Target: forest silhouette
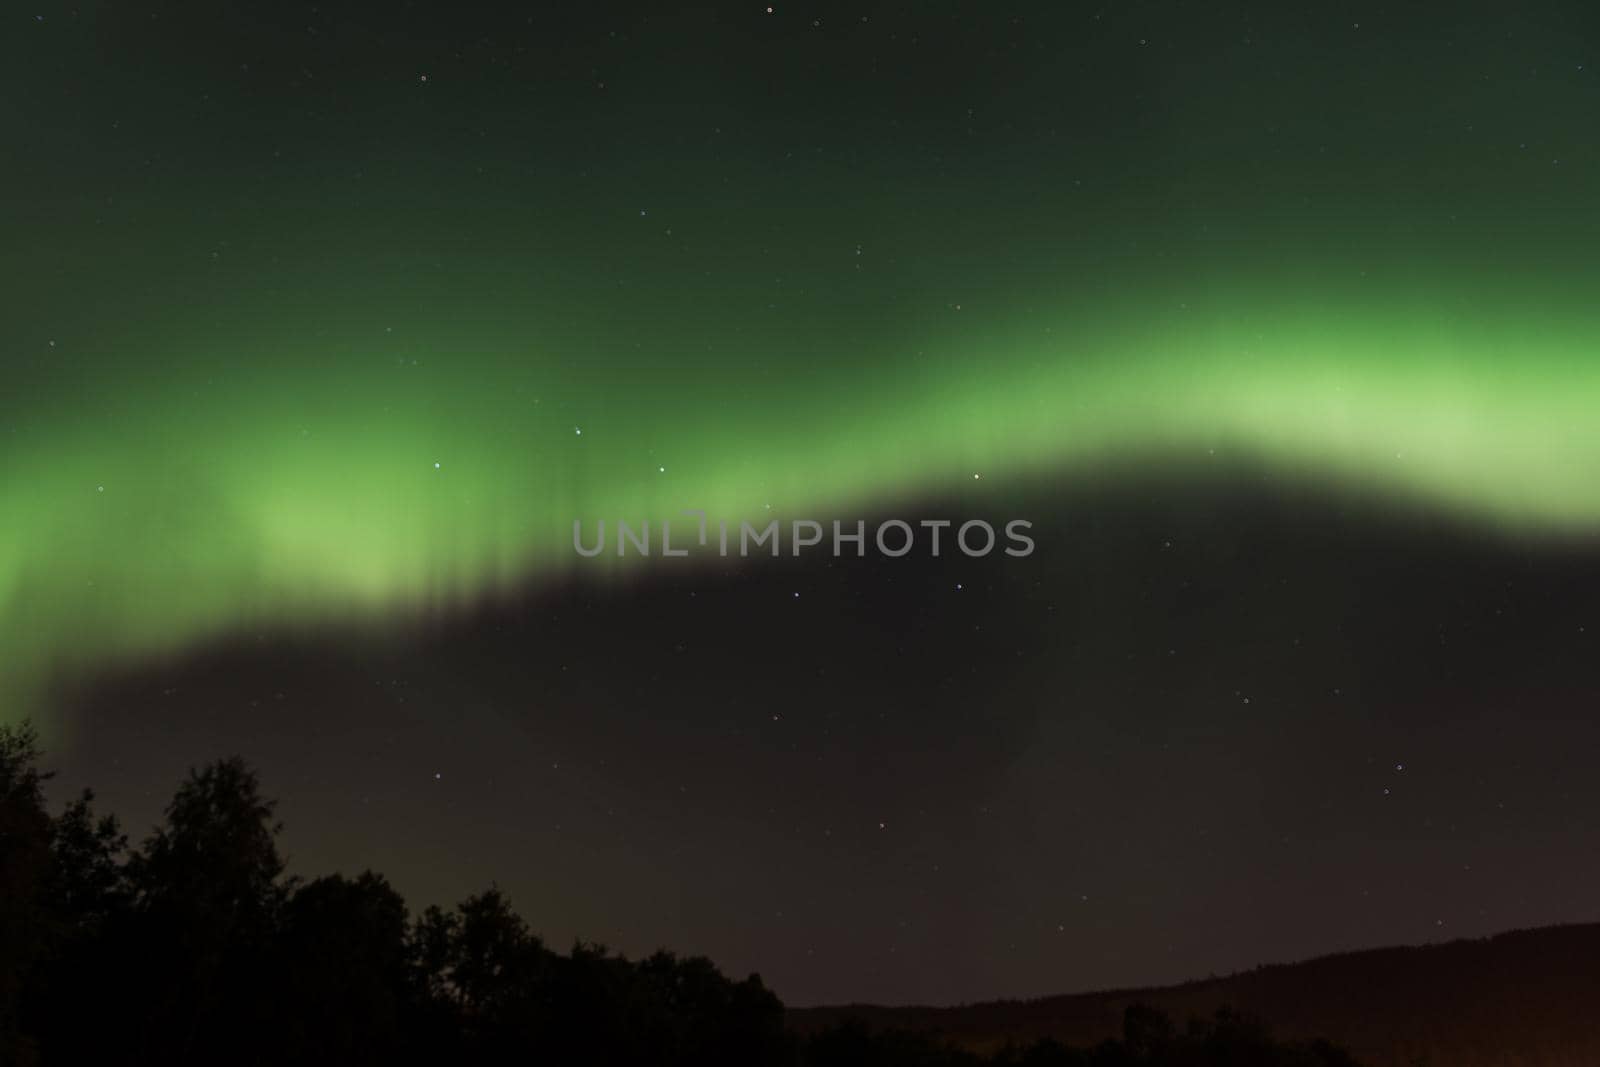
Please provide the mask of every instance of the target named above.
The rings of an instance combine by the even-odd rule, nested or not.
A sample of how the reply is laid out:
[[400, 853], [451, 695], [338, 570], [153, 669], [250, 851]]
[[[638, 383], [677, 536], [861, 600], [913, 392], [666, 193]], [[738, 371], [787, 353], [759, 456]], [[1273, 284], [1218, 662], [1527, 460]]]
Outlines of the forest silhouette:
[[281, 828], [252, 768], [235, 756], [192, 771], [178, 787], [161, 823], [134, 847], [114, 816], [98, 813], [90, 790], [51, 814], [36, 731], [25, 724], [0, 728], [0, 1064], [484, 1064], [933, 1067], [937, 1065], [1350, 1067], [1356, 1061], [1327, 1042], [1277, 1042], [1259, 1022], [1224, 1011], [1181, 1028], [1154, 1008], [1129, 1007], [1121, 1038], [1078, 1050], [1047, 1039], [981, 1056], [931, 1034], [884, 1030], [851, 1019], [805, 1035], [786, 1028], [783, 1003], [756, 975], [730, 980], [710, 960], [662, 951], [634, 961], [594, 944], [579, 943], [563, 954], [546, 946], [496, 887], [469, 897], [450, 910], [430, 906], [416, 915], [377, 872], [304, 879], [288, 875], [276, 841]]

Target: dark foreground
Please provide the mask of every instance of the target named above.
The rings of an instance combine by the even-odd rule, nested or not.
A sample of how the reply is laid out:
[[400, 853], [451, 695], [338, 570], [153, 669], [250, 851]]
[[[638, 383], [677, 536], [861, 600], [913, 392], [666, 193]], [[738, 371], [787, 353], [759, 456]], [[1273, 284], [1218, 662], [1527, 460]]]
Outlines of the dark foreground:
[[0, 726], [0, 1064], [311, 1064], [315, 1063], [805, 1065], [1224, 1065], [1338, 1067], [1356, 1062], [1326, 1041], [1277, 1042], [1257, 1023], [1224, 1010], [1180, 1027], [1155, 1008], [1126, 1008], [1120, 1033], [1079, 1049], [1046, 1037], [975, 1052], [945, 1038], [842, 1018], [797, 1029], [788, 1025], [781, 1000], [755, 976], [731, 981], [708, 960], [663, 952], [635, 961], [585, 943], [561, 954], [546, 947], [492, 887], [447, 911], [432, 906], [415, 916], [380, 874], [302, 880], [286, 876], [271, 802], [242, 760], [222, 760], [194, 773], [180, 785], [161, 824], [133, 848], [112, 816], [99, 815], [88, 792], [55, 814], [46, 805], [34, 734]]

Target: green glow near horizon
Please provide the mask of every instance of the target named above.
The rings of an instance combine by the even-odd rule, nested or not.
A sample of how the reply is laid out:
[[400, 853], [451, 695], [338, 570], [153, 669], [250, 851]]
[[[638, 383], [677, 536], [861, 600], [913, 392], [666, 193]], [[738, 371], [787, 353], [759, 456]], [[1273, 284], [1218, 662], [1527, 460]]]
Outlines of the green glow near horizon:
[[566, 359], [583, 330], [522, 339], [517, 330], [461, 329], [451, 350], [367, 356], [344, 341], [309, 344], [289, 368], [269, 351], [236, 353], [213, 365], [178, 333], [166, 342], [174, 351], [39, 408], [14, 429], [0, 475], [9, 518], [0, 531], [0, 636], [7, 713], [31, 710], [50, 671], [176, 650], [235, 627], [374, 618], [454, 606], [573, 565], [571, 520], [657, 519], [699, 506], [716, 518], [873, 516], [915, 495], [972, 493], [972, 515], [987, 516], [992, 487], [1040, 470], [1134, 464], [1181, 470], [1249, 456], [1283, 472], [1442, 508], [1512, 534], [1585, 533], [1600, 526], [1600, 369], [1587, 316], [1545, 317], [1531, 330], [1525, 305], [1456, 307], [1446, 316], [1378, 299], [1199, 307], [1141, 292], [1143, 306], [984, 318], [950, 307], [908, 360], [862, 351], [848, 386], [807, 373], [799, 360], [734, 374], [725, 356], [701, 367], [682, 359], [672, 371]]

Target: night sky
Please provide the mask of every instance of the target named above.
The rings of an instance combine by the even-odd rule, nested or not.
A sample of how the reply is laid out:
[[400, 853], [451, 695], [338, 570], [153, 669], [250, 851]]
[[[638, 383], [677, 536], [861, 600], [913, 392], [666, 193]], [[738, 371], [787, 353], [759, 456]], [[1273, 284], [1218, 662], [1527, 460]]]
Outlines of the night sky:
[[[41, 726], [62, 795], [86, 783], [141, 833], [191, 765], [242, 753], [277, 797], [295, 872], [383, 870], [418, 908], [497, 884], [557, 949], [582, 936], [635, 955], [664, 945], [762, 975], [787, 1002], [949, 1002], [1173, 981], [1338, 950], [1600, 919], [1600, 264], [1600, 12], [1592, 4], [762, 3], [704, 4], [35, 2], [0, 15], [5, 220], [0, 243], [0, 716]], [[1031, 520], [1032, 556], [788, 554], [776, 558], [580, 558], [572, 523], [656, 523], [695, 507], [726, 521]]]

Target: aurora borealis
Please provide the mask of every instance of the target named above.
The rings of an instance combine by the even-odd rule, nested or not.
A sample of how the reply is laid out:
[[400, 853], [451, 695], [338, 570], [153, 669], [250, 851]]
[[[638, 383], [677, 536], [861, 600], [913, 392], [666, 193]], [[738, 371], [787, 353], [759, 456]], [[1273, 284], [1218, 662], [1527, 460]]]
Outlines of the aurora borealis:
[[[972, 471], [998, 479], [1040, 467], [1131, 461], [1204, 465], [1221, 453], [1263, 458], [1302, 477], [1331, 478], [1421, 500], [1522, 532], [1587, 530], [1600, 520], [1600, 430], [1591, 414], [1600, 395], [1600, 364], [1586, 359], [1582, 330], [1541, 328], [1536, 353], [1517, 348], [1505, 319], [1461, 311], [1430, 329], [1375, 302], [1352, 327], [1303, 313], [1235, 314], [1236, 328], [1195, 326], [1186, 309], [1142, 323], [1131, 309], [1088, 331], [1066, 310], [1027, 340], [961, 333], [960, 345], [987, 353], [979, 366], [951, 351], [928, 355], [915, 381], [853, 381], [836, 400], [807, 373], [624, 365], [625, 386], [610, 395], [601, 372], [563, 366], [561, 341], [522, 345], [462, 328], [467, 357], [378, 338], [307, 345], [335, 350], [285, 373], [267, 352], [197, 365], [207, 384], [182, 387], [143, 367], [127, 381], [116, 367], [71, 400], [80, 408], [17, 420], [7, 499], [20, 503], [5, 544], [6, 646], [27, 649], [10, 673], [72, 648], [94, 655], [132, 653], [189, 642], [221, 627], [453, 603], [562, 566], [572, 517], [665, 517], [692, 505], [730, 519], [755, 518], [770, 503], [791, 514], [955, 487]], [[207, 342], [179, 336], [165, 343], [198, 351]], [[69, 328], [51, 349], [68, 361]], [[637, 346], [621, 340], [597, 347], [625, 352]]]
[[[952, 359], [904, 395], [890, 382], [836, 404], [793, 381], [663, 382], [637, 401], [541, 365], [441, 357], [443, 370], [395, 357], [361, 371], [298, 370], [319, 384], [276, 389], [248, 370], [213, 370], [224, 381], [199, 390], [212, 412], [194, 412], [196, 390], [119, 382], [86, 413], [23, 426], [10, 464], [19, 510], [6, 544], [7, 647], [38, 646], [20, 665], [73, 646], [93, 654], [140, 652], [244, 623], [408, 608], [469, 597], [560, 565], [570, 516], [669, 516], [688, 503], [734, 519], [757, 516], [768, 502], [798, 512], [955, 486], [969, 470], [998, 478], [1044, 464], [1097, 464], [1128, 457], [1199, 464], [1217, 453], [1257, 455], [1310, 477], [1334, 477], [1414, 496], [1510, 527], [1582, 529], [1597, 519], [1600, 437], [1591, 414], [1600, 386], [1575, 337], [1550, 339], [1524, 370], [1490, 324], [1453, 340], [1391, 323], [1351, 331], [1290, 315], [1289, 324], [1197, 341], [1176, 322], [1137, 330], [1133, 338], [1079, 340], [1087, 355], [1025, 354], [967, 338], [996, 361], [978, 370]], [[721, 393], [766, 414], [767, 426], [701, 399]], [[359, 360], [328, 356], [334, 368]]]
[[[248, 640], [361, 644], [577, 586], [626, 600], [633, 582], [687, 581], [662, 560], [624, 575], [572, 556], [572, 520], [659, 519], [695, 507], [724, 518], [873, 515], [929, 500], [977, 514], [1072, 507], [1108, 487], [1265, 485], [1293, 496], [1311, 525], [1348, 506], [1480, 536], [1493, 553], [1589, 558], [1600, 522], [1600, 195], [1600, 26], [1582, 4], [1402, 10], [975, 3], [646, 6], [114, 4], [92, 0], [7, 15], [5, 349], [0, 366], [0, 710], [89, 745], [95, 685]], [[1011, 683], [1001, 656], [987, 693], [1051, 691], [1046, 671]], [[969, 995], [892, 979], [850, 995]], [[451, 730], [477, 731], [471, 709], [451, 709]]]

